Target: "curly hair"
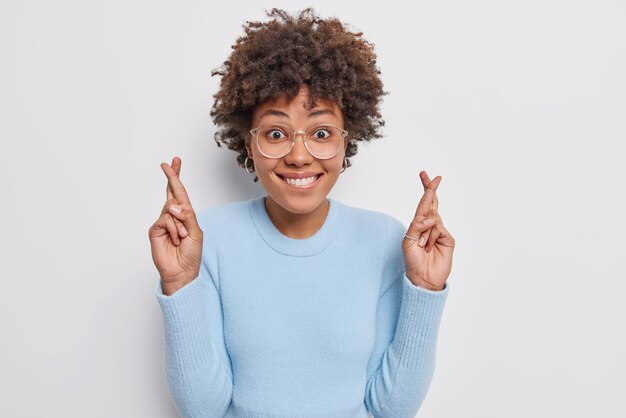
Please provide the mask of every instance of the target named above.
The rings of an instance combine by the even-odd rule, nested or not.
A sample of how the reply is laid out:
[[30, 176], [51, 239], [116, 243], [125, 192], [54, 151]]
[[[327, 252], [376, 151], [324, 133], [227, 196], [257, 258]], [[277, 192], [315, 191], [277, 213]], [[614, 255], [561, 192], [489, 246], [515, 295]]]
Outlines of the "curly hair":
[[212, 70], [211, 76], [222, 75], [219, 91], [213, 96], [215, 100], [210, 115], [215, 125], [219, 127], [214, 136], [217, 145], [226, 144], [229, 149], [238, 152], [237, 161], [243, 168], [247, 152], [245, 145], [255, 106], [263, 101], [285, 95], [290, 100], [297, 95], [301, 83], [307, 83], [311, 96], [309, 106], [315, 107], [320, 99], [330, 100], [336, 103], [344, 114], [344, 128], [349, 131], [349, 140], [345, 155], [348, 168], [351, 164], [348, 158], [357, 154], [358, 142], [382, 137], [380, 130], [385, 125], [378, 108], [382, 97], [387, 94], [380, 79], [373, 44], [362, 38], [362, 32], [351, 32], [336, 18], [320, 19], [311, 6], [292, 16], [281, 9], [274, 8], [265, 14], [273, 19], [267, 22], [247, 21], [243, 26], [245, 34], [237, 39], [230, 57], [219, 67]]

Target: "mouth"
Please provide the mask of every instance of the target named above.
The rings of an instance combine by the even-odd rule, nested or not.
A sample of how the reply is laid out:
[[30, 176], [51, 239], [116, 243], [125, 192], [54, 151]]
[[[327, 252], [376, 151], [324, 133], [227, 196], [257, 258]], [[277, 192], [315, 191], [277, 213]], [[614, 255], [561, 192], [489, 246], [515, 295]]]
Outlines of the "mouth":
[[320, 179], [323, 175], [323, 173], [316, 174], [318, 175], [305, 178], [297, 178], [299, 179], [292, 178], [288, 178], [281, 175], [277, 175], [284, 183], [290, 187], [301, 189], [307, 189], [314, 188], [318, 184]]

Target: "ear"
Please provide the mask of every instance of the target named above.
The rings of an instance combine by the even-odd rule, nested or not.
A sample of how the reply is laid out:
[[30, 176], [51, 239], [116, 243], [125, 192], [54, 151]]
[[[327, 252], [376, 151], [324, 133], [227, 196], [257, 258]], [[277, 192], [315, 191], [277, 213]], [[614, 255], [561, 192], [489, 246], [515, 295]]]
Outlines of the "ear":
[[247, 155], [251, 157], [252, 159], [252, 151], [251, 147], [250, 142], [247, 138], [245, 141], [245, 146], [247, 151]]

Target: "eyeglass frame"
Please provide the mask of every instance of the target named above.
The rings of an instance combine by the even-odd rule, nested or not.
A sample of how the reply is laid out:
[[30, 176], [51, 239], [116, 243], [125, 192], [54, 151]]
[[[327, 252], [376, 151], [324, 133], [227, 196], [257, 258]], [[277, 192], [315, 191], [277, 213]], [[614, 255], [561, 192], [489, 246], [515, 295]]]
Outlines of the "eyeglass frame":
[[[315, 155], [311, 152], [307, 144], [307, 133], [309, 130], [319, 128], [325, 126], [337, 129], [340, 133], [342, 138], [342, 142], [345, 143], [345, 138], [350, 133], [346, 130], [335, 126], [331, 124], [322, 124], [311, 127], [305, 131], [296, 129], [289, 125], [281, 123], [267, 123], [249, 131], [250, 135], [252, 135], [261, 154], [268, 158], [277, 159], [282, 158], [289, 154], [295, 144], [298, 134], [302, 134], [305, 147], [311, 156], [318, 159], [330, 159], [335, 157], [339, 152], [340, 147], [338, 147], [334, 155], [322, 158]], [[258, 133], [261, 128], [268, 125], [276, 125], [290, 128], [293, 132], [293, 138], [291, 141], [291, 145], [288, 151], [284, 154], [278, 157], [269, 156], [262, 151], [258, 141]]]

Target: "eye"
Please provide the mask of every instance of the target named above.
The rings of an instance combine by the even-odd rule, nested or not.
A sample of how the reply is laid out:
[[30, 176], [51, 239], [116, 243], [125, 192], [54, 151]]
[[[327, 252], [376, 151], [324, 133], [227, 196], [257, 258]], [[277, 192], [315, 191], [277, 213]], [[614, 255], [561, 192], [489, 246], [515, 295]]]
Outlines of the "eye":
[[270, 129], [266, 132], [265, 137], [270, 140], [278, 141], [285, 138], [286, 137], [284, 133], [279, 129], [273, 128], [274, 129]]
[[330, 130], [325, 128], [318, 128], [313, 134], [312, 138], [316, 140], [324, 139], [328, 139], [332, 134]]

